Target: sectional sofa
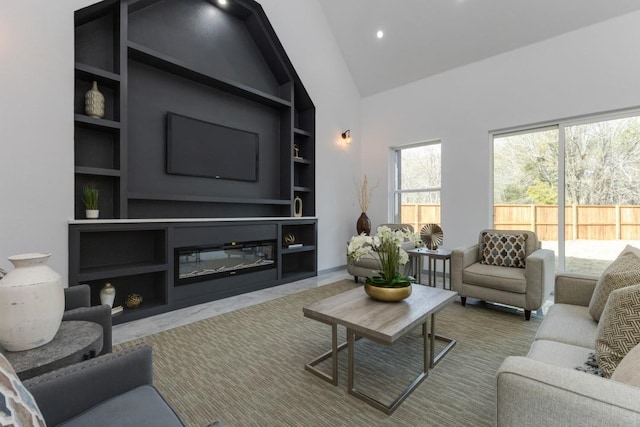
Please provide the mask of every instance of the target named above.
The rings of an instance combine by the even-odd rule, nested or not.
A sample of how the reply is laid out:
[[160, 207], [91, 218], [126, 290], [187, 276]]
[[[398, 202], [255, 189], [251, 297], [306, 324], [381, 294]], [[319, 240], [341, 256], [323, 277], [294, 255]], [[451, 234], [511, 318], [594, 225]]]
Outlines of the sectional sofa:
[[[616, 371], [610, 380], [575, 368], [584, 366], [590, 354], [594, 352], [598, 328], [598, 324], [589, 313], [589, 305], [599, 277], [571, 274], [561, 274], [556, 277], [554, 298], [555, 303], [549, 310], [539, 328], [527, 357], [507, 357], [497, 373], [497, 426], [640, 426], [640, 387], [621, 382], [625, 378], [616, 378]], [[633, 375], [640, 379], [640, 362], [635, 361], [630, 364]], [[636, 355], [640, 354], [640, 346], [632, 350]]]

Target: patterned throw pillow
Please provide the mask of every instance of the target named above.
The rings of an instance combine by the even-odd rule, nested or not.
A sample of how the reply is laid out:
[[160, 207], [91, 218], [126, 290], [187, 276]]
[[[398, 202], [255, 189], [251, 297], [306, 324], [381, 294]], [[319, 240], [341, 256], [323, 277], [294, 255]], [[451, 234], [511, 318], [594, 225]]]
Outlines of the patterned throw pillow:
[[526, 264], [525, 246], [527, 234], [505, 234], [483, 233], [482, 246], [482, 256], [481, 263], [491, 265], [506, 267], [524, 268]]
[[611, 380], [635, 386], [640, 388], [640, 344], [638, 344], [626, 355], [618, 365], [611, 377]]
[[613, 290], [640, 283], [640, 255], [639, 250], [631, 246], [627, 246], [616, 259], [610, 264], [598, 280], [589, 305], [589, 313], [594, 320], [599, 321], [609, 295]]
[[598, 326], [595, 349], [598, 364], [607, 379], [611, 376], [623, 358], [636, 346], [640, 343], [640, 284], [615, 290], [610, 294]]
[[5, 426], [25, 427], [38, 426], [46, 426], [44, 419], [33, 397], [17, 377], [13, 369], [10, 364], [2, 354], [0, 354], [0, 425]]

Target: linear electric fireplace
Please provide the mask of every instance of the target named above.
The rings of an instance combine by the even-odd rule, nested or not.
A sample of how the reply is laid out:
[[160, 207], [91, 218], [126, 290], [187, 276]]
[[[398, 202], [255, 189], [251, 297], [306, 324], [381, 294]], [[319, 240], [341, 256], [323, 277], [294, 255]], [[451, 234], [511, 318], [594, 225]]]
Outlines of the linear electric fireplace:
[[175, 285], [178, 286], [203, 281], [274, 268], [276, 268], [275, 253], [276, 241], [261, 241], [259, 242], [235, 242], [219, 245], [175, 248]]

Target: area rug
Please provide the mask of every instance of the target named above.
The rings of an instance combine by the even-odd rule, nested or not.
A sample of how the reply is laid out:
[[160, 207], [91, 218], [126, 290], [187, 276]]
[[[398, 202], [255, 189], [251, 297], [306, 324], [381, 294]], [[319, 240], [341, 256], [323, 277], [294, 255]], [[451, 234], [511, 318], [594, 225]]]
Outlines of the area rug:
[[[346, 351], [340, 352], [339, 386], [334, 386], [304, 370], [305, 364], [330, 348], [330, 326], [303, 317], [302, 307], [359, 285], [347, 280], [291, 295], [122, 344], [118, 349], [146, 341], [154, 349], [154, 383], [188, 426], [205, 426], [216, 420], [232, 426], [491, 426], [495, 418], [495, 373], [506, 356], [526, 354], [540, 321], [534, 317], [527, 323], [521, 315], [474, 306], [463, 307], [457, 302], [445, 308], [436, 317], [437, 332], [458, 340], [457, 346], [429, 373], [428, 378], [410, 395], [392, 415], [387, 415], [346, 393]], [[362, 339], [356, 342], [356, 386], [387, 404], [411, 382], [421, 368], [421, 337], [419, 327], [390, 348]], [[330, 372], [329, 362], [325, 362], [321, 367]]]

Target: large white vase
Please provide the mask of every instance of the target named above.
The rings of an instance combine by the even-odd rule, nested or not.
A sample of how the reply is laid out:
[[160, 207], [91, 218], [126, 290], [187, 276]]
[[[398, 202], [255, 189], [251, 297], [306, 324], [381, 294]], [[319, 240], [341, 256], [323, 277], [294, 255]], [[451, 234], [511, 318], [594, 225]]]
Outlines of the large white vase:
[[9, 257], [15, 268], [0, 280], [0, 345], [9, 351], [20, 351], [35, 348], [50, 342], [54, 337], [60, 326], [64, 310], [64, 291], [60, 275], [50, 268], [46, 263], [51, 254], [35, 253], [28, 253]]

